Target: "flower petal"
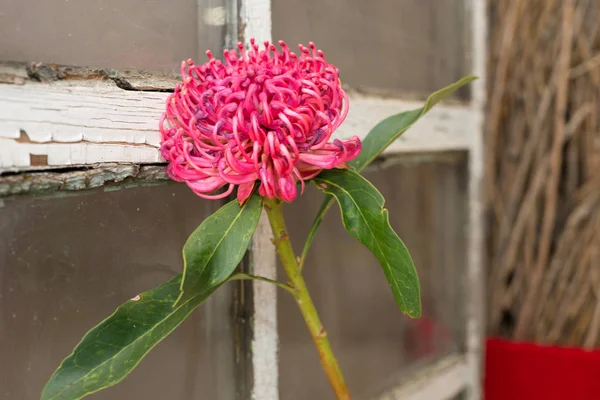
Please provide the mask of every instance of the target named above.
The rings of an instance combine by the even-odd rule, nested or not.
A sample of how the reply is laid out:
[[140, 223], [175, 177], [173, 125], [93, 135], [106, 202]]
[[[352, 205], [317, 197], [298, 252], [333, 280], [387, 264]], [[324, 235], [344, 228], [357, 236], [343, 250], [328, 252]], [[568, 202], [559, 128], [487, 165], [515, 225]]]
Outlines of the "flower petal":
[[[281, 51], [268, 41], [262, 49], [252, 39], [250, 49], [246, 51], [240, 42], [236, 50], [225, 50], [222, 62], [207, 51], [208, 62], [197, 66], [191, 59], [181, 64], [182, 81], [168, 97], [165, 111], [158, 122], [162, 139], [160, 154], [168, 162], [167, 173], [173, 180], [186, 183], [199, 196], [213, 199], [226, 197], [237, 187], [238, 202], [242, 203], [249, 198], [258, 183], [260, 195], [290, 201], [297, 197], [299, 179], [304, 190], [304, 180], [313, 178], [324, 169], [347, 167], [347, 162], [356, 157], [362, 148], [357, 136], [345, 141], [337, 140], [330, 142], [332, 135], [344, 120], [348, 112], [348, 97], [341, 85], [337, 68], [325, 60], [324, 54], [311, 43], [307, 47], [301, 45], [299, 55], [293, 54], [284, 42], [280, 42]], [[214, 194], [226, 186], [225, 190]]]
[[238, 186], [237, 197], [238, 201], [240, 205], [244, 203], [250, 196], [251, 195], [255, 185], [255, 181], [245, 183]]

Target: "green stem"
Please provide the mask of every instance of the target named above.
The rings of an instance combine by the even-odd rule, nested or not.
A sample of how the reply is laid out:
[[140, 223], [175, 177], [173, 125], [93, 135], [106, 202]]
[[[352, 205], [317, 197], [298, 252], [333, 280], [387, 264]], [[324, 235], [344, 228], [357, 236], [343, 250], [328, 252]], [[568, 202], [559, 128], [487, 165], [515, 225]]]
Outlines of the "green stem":
[[300, 261], [299, 266], [300, 270], [302, 270], [306, 261], [307, 255], [313, 240], [318, 229], [326, 213], [329, 209], [333, 203], [333, 198], [331, 195], [327, 195], [325, 201], [319, 210], [312, 225], [304, 245], [304, 247], [300, 257]]
[[236, 273], [229, 278], [228, 281], [241, 280], [256, 280], [265, 282], [276, 285], [284, 289], [292, 294], [295, 294], [294, 288], [288, 284], [264, 277], [245, 273]]
[[274, 236], [274, 243], [284, 268], [288, 276], [290, 284], [294, 290], [294, 296], [306, 323], [318, 351], [323, 368], [338, 400], [350, 400], [350, 396], [336, 359], [332, 351], [327, 334], [321, 322], [307, 288], [291, 245], [285, 225], [281, 201], [264, 198], [264, 207], [267, 213]]

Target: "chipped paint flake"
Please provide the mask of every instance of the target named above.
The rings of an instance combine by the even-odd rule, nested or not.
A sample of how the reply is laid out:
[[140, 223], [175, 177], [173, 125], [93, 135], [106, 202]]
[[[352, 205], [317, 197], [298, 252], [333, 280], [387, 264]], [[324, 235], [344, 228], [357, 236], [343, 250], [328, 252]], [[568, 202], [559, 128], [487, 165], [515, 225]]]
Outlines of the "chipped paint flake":
[[203, 20], [206, 25], [213, 26], [221, 26], [225, 25], [227, 18], [227, 10], [221, 6], [216, 7], [205, 8], [203, 14]]
[[[112, 86], [72, 86], [66, 87], [32, 83], [21, 86], [0, 84], [0, 170], [25, 170], [33, 168], [31, 154], [43, 157], [48, 167], [59, 167], [100, 163], [155, 163], [164, 161], [159, 153], [160, 137], [158, 130], [158, 122], [163, 111], [167, 93], [126, 91]], [[467, 106], [439, 105], [387, 149], [386, 153], [429, 152], [456, 150], [468, 150], [472, 140], [473, 132], [465, 128], [473, 118], [472, 110]], [[380, 98], [355, 94], [350, 94], [351, 108], [346, 120], [335, 134], [335, 138], [348, 139], [355, 135], [364, 138], [371, 128], [383, 119], [396, 113], [421, 107], [422, 102]], [[34, 156], [35, 163], [39, 164], [41, 159]]]
[[[166, 93], [126, 91], [112, 86], [90, 86], [72, 87], [54, 86], [47, 84], [28, 84], [21, 86], [0, 84], [0, 170], [18, 170], [33, 167], [30, 155], [44, 156], [49, 167], [57, 167], [112, 162], [158, 163], [163, 161], [159, 154], [160, 136], [158, 129], [158, 122], [164, 108]], [[34, 158], [38, 164], [41, 158]]]

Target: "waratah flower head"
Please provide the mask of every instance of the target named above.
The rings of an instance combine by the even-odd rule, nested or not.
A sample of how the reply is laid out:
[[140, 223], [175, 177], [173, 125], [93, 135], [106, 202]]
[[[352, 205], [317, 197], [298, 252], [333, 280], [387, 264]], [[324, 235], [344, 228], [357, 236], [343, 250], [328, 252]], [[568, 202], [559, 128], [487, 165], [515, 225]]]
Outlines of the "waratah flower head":
[[362, 148], [357, 136], [347, 141], [336, 140], [330, 141], [331, 136], [344, 120], [348, 112], [348, 97], [341, 87], [337, 68], [325, 60], [323, 52], [310, 43], [309, 48], [299, 45], [300, 55], [291, 52], [284, 42], [280, 41], [281, 51], [266, 41], [262, 50], [252, 39], [249, 52], [239, 42], [237, 51], [224, 50], [224, 63], [207, 53], [209, 61], [202, 65], [195, 65], [191, 59], [182, 63], [181, 70], [183, 81], [168, 98], [166, 110], [161, 119], [160, 126], [162, 137], [161, 153], [168, 162], [167, 173], [173, 180], [184, 182], [200, 197], [215, 199], [227, 196], [238, 186], [237, 197], [241, 203], [249, 197], [258, 181], [260, 195], [290, 201], [296, 198], [298, 181], [304, 186], [304, 181], [313, 178], [324, 169], [345, 168], [346, 162], [356, 157]]

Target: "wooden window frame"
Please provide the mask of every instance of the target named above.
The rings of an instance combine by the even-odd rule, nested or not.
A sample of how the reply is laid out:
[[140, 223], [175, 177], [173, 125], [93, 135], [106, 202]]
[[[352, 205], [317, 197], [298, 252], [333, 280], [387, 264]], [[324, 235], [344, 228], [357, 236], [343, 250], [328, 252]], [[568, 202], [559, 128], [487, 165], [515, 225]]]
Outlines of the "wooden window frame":
[[[125, 179], [151, 181], [166, 179], [158, 150], [160, 140], [157, 126], [168, 92], [178, 80], [168, 75], [129, 73], [114, 75], [104, 70], [10, 63], [0, 65], [0, 173], [13, 172], [0, 175], [0, 196], [48, 190], [79, 190]], [[463, 104], [442, 103], [386, 150], [385, 155], [420, 153], [438, 154], [449, 151], [467, 152], [469, 174], [466, 295], [466, 351], [460, 355], [453, 355], [417, 371], [413, 379], [383, 395], [380, 400], [405, 399], [448, 399], [464, 391], [468, 400], [481, 399], [484, 297], [483, 292], [483, 204], [481, 186], [483, 171], [482, 129], [484, 116], [487, 39], [486, 0], [465, 0], [468, 19], [471, 23], [469, 61], [472, 73], [480, 78], [471, 85], [470, 101]], [[275, 287], [262, 282], [253, 282], [254, 330], [251, 344], [253, 376], [252, 398], [263, 400], [279, 399], [277, 307], [277, 292]], [[362, 138], [380, 120], [392, 114], [421, 107], [423, 102], [378, 97], [350, 92], [351, 106], [347, 120], [335, 135], [345, 139], [355, 134]], [[235, 32], [229, 32], [227, 42], [233, 37], [271, 40], [271, 0], [241, 0], [230, 12], [238, 22]], [[269, 277], [276, 276], [276, 257], [267, 220], [263, 214], [252, 243], [250, 252], [254, 273]]]

